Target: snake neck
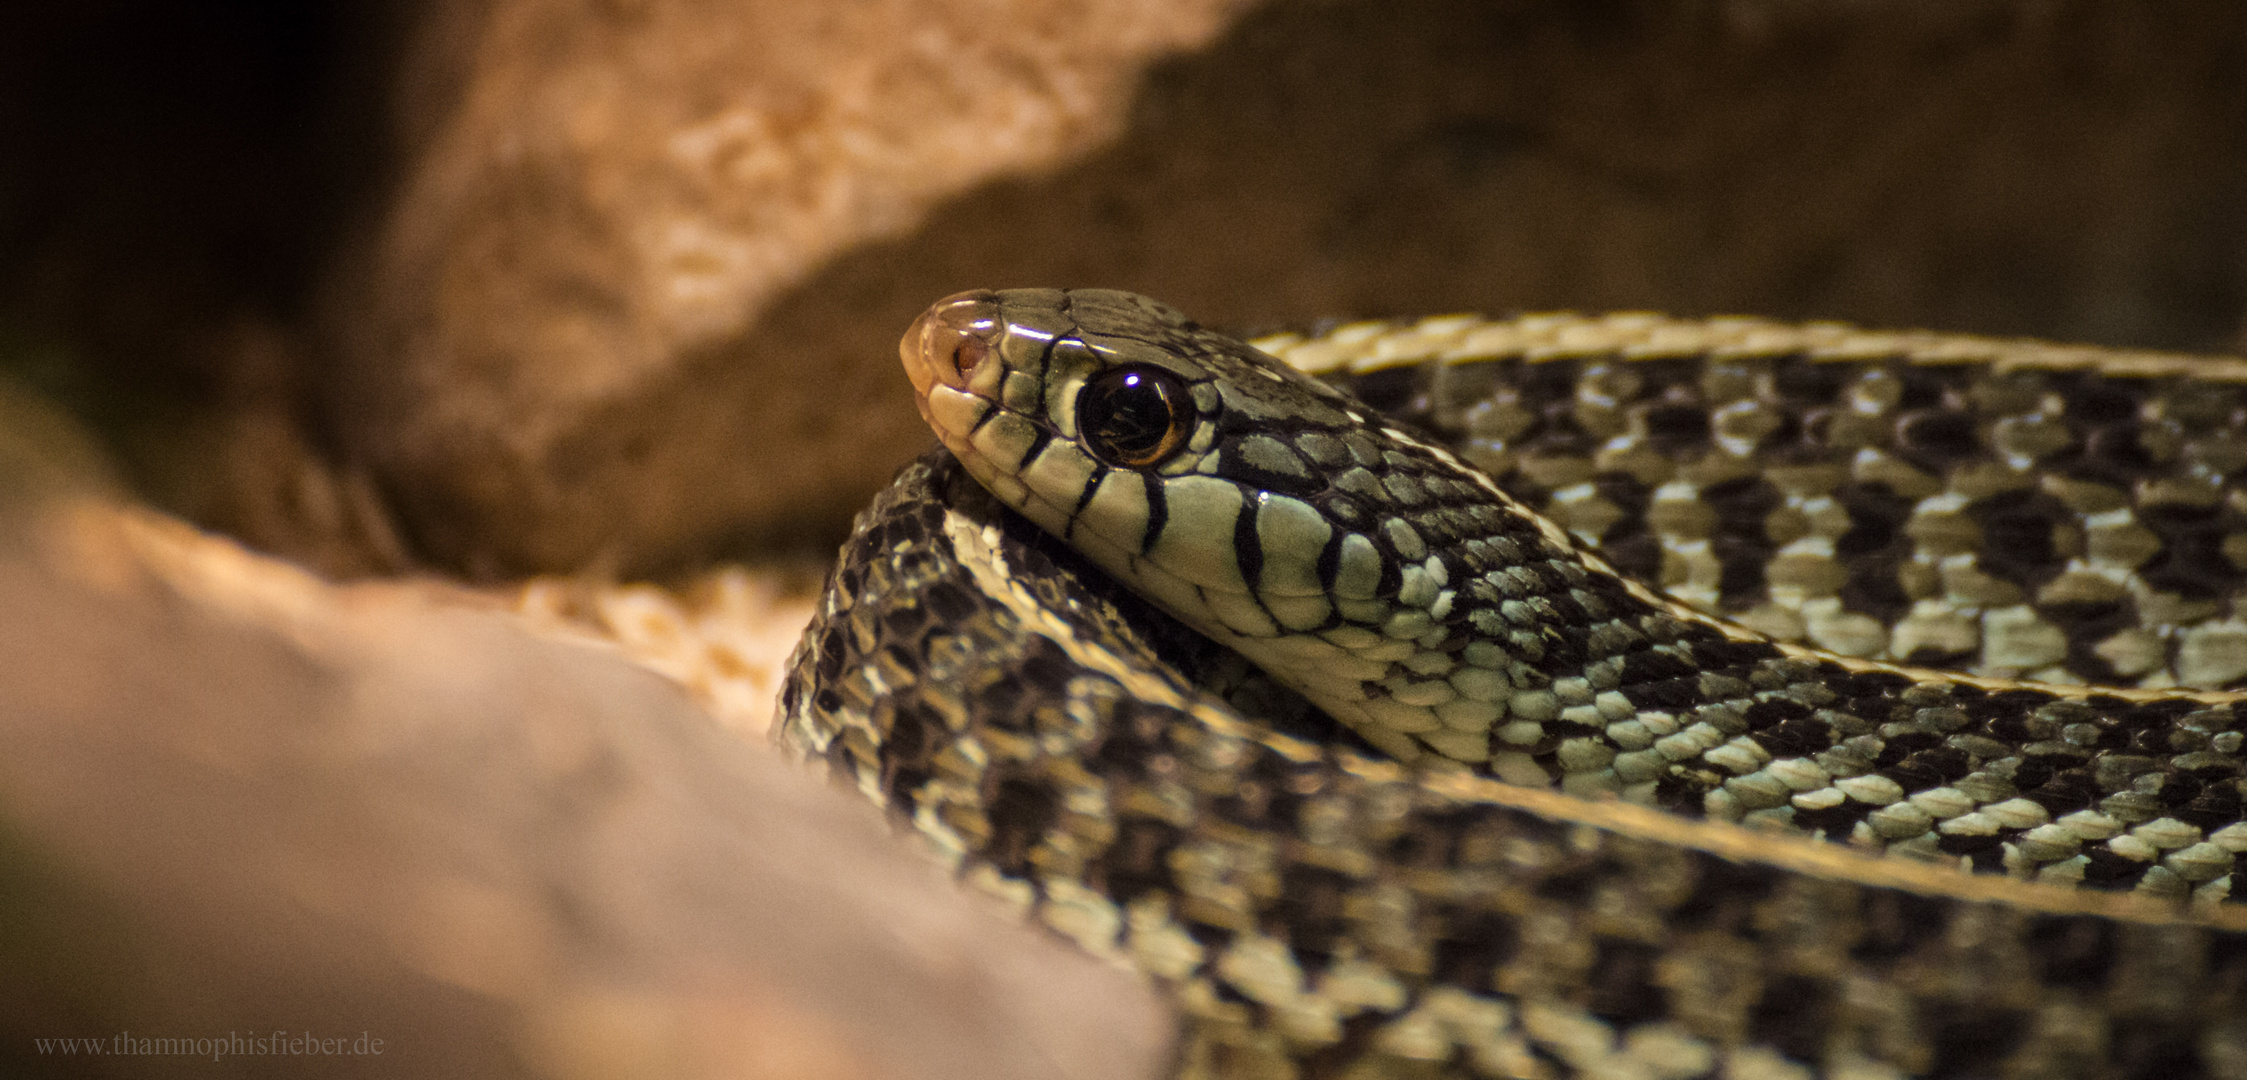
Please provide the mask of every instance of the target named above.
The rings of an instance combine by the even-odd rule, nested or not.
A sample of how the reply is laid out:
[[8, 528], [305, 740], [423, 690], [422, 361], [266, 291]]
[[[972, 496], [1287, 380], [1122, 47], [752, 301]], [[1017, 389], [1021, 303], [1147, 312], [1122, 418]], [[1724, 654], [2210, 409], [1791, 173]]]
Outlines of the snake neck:
[[[2196, 830], [2231, 827], [2240, 811], [2228, 788], [2197, 781], [2238, 771], [2238, 695], [2189, 691], [2100, 693], [2081, 687], [2033, 686], [1899, 668], [1776, 644], [1656, 597], [1498, 495], [1490, 499], [1393, 501], [1370, 535], [1399, 580], [1374, 599], [1335, 605], [1340, 622], [1316, 633], [1259, 638], [1233, 633], [1206, 615], [1196, 623], [1294, 686], [1387, 752], [1407, 761], [1440, 756], [1517, 783], [1554, 784], [1580, 794], [1604, 793], [1729, 820], [1753, 819], [1841, 836], [1857, 833], [1923, 835], [1939, 821], [1951, 830], [1932, 841], [1943, 852], [1972, 856], [2001, 829], [2041, 825], [2086, 810], [2124, 769], [2144, 779], [2138, 813], [2186, 815]], [[1445, 491], [1445, 480], [1490, 484], [1442, 450], [1395, 438], [1370, 481], [1386, 490]], [[2002, 804], [2000, 827], [1953, 812]]]

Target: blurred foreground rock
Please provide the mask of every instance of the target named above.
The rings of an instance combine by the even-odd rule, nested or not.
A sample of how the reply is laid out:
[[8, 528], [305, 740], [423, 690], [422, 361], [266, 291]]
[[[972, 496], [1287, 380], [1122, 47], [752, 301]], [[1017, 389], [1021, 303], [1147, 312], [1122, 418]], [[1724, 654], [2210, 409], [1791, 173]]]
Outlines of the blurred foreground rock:
[[[12, 1075], [657, 1078], [1141, 1077], [1159, 1068], [1168, 1021], [1140, 981], [1013, 924], [908, 851], [867, 808], [717, 727], [671, 684], [607, 651], [539, 636], [486, 600], [431, 584], [333, 586], [162, 517], [95, 498], [51, 495], [44, 500], [8, 502], [0, 537], [0, 983], [0, 1071]], [[241, 1042], [219, 1056], [161, 1056], [139, 1041], [309, 1034], [380, 1053], [264, 1054]], [[144, 1056], [62, 1059], [34, 1039], [88, 1038]]]

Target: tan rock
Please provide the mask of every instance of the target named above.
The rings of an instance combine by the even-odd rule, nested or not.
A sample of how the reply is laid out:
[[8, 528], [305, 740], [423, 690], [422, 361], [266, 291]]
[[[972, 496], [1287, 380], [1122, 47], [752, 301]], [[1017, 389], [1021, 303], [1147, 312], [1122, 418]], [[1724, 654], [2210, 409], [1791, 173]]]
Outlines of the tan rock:
[[[2234, 295], [2235, 262], [2203, 258], [2202, 221], [2232, 222], [2229, 180], [2242, 166], [2217, 84], [2239, 16], [2215, 4], [2168, 16], [2123, 6], [2059, 18], [2036, 4], [1736, 5], [1585, 12], [1567, 3], [1271, 3], [1246, 11], [1227, 0], [1047, 4], [1018, 0], [888, 0], [868, 5], [654, 0], [609, 7], [498, 0], [411, 82], [460, 90], [422, 110], [383, 216], [331, 288], [326, 346], [342, 361], [324, 403], [338, 446], [396, 509], [405, 546], [443, 563], [488, 571], [646, 566], [702, 556], [724, 538], [833, 532], [894, 466], [926, 442], [892, 362], [895, 335], [923, 304], [965, 286], [1102, 284], [1151, 291], [1221, 326], [1364, 314], [1554, 307], [1740, 311], [2151, 342], [2216, 342], [2237, 328], [2236, 305], [2191, 306], [2186, 297]], [[2080, 104], [2085, 64], [2120, 88], [2108, 108]], [[1873, 477], [1914, 498], [1934, 493], [1900, 461]]]
[[372, 240], [350, 255], [332, 303], [334, 346], [348, 367], [331, 403], [345, 438], [393, 484], [412, 540], [440, 558], [478, 569], [575, 568], [601, 557], [637, 565], [746, 522], [784, 533], [795, 518], [832, 526], [891, 468], [927, 440], [894, 369], [894, 338], [927, 290], [814, 298], [811, 312], [775, 310], [777, 300], [846, 250], [905, 233], [939, 201], [997, 177], [1049, 167], [1115, 136], [1142, 68], [1156, 55], [1208, 41], [1242, 0], [1170, 0], [1159, 4], [894, 1], [866, 4], [668, 0], [606, 8], [533, 0], [499, 0], [476, 25], [436, 24], [423, 48], [461, 88], [423, 136]]
[[[1162, 1061], [1168, 1021], [1142, 981], [1006, 918], [909, 853], [866, 806], [716, 726], [667, 682], [606, 650], [539, 637], [515, 618], [439, 585], [377, 584], [338, 588], [158, 516], [82, 500], [0, 530], [0, 828], [9, 931], [1, 945], [0, 1029], [22, 1048], [33, 1038], [323, 1037], [342, 1042], [286, 1060], [288, 1075], [796, 1078], [1154, 1076]], [[169, 1070], [192, 1057], [142, 1056], [136, 1065]], [[222, 1054], [274, 1054], [241, 1044]]]

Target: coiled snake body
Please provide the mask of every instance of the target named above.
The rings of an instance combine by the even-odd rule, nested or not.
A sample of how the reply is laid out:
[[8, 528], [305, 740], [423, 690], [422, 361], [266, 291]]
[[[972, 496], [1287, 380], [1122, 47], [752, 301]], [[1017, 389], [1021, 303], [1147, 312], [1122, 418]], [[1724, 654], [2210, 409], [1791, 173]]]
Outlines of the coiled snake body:
[[2247, 1076], [2247, 907], [2231, 899], [2247, 841], [2241, 762], [2247, 671], [2247, 510], [2246, 363], [1813, 326], [1627, 318], [1434, 319], [1264, 340], [1295, 367], [1129, 293], [1023, 290], [949, 297], [914, 324], [900, 352], [945, 450], [913, 463], [859, 520], [782, 694], [781, 737], [911, 822], [962, 874], [1095, 952], [1129, 959], [1172, 988], [1185, 1022], [1179, 1071], [1193, 1076]]

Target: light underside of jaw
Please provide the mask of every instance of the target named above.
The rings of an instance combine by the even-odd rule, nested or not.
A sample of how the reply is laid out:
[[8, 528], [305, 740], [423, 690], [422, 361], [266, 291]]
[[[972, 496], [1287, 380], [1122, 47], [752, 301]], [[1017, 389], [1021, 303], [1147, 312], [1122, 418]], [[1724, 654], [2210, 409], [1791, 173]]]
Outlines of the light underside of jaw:
[[988, 410], [997, 407], [974, 394], [945, 385], [933, 386], [917, 398], [924, 419], [941, 441], [957, 453]]

